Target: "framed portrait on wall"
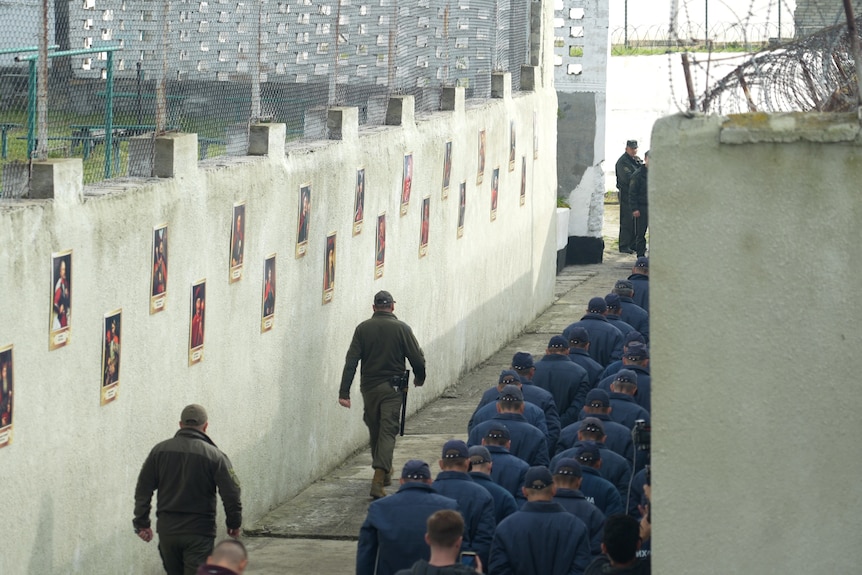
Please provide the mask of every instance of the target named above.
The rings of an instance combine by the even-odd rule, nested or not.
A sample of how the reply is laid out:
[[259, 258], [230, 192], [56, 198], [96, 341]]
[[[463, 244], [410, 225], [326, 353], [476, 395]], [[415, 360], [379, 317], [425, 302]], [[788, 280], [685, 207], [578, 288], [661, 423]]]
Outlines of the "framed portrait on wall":
[[117, 309], [105, 315], [102, 328], [102, 360], [101, 405], [105, 405], [117, 399], [118, 395], [120, 379], [121, 337], [122, 321], [122, 309]]
[[459, 239], [463, 236], [466, 205], [466, 181], [462, 181], [459, 186], [459, 209], [458, 213], [457, 236]]
[[310, 182], [300, 187], [296, 250], [296, 258], [302, 257], [307, 253], [310, 212]]
[[276, 254], [274, 253], [269, 255], [265, 258], [263, 284], [262, 304], [261, 333], [271, 330], [274, 324], [275, 305], [276, 297]]
[[191, 291], [189, 346], [189, 366], [193, 365], [202, 361], [204, 350], [205, 319], [206, 307], [206, 280], [202, 279], [192, 284]]
[[52, 279], [50, 325], [49, 333], [50, 337], [49, 344], [49, 350], [54, 350], [70, 343], [72, 314], [72, 249], [52, 254]]
[[13, 402], [14, 398], [13, 359], [13, 346], [10, 345], [0, 348], [0, 448], [8, 446], [12, 442], [13, 432]]
[[443, 169], [442, 194], [442, 200], [447, 200], [450, 186], [452, 162], [452, 140], [445, 142]]
[[522, 156], [521, 176], [520, 195], [520, 204], [522, 207], [525, 203], [526, 191], [526, 156]]
[[386, 213], [383, 212], [378, 215], [377, 221], [375, 270], [374, 275], [375, 279], [383, 278], [385, 258], [386, 234]]
[[412, 188], [413, 168], [413, 155], [411, 153], [405, 155], [403, 165], [402, 188], [400, 214], [403, 216], [407, 214]]
[[496, 167], [492, 173], [491, 202], [491, 221], [495, 221], [497, 214], [498, 195], [499, 187], [499, 174], [500, 168]]
[[510, 122], [510, 134], [509, 157], [509, 166], [508, 171], [514, 171], [515, 166], [516, 148], [516, 142], [515, 123], [512, 119]]
[[430, 220], [430, 196], [425, 196], [422, 201], [420, 232], [419, 258], [423, 257], [427, 255], [428, 247]]
[[168, 228], [167, 223], [154, 227], [153, 234], [153, 250], [152, 271], [150, 295], [150, 314], [156, 313], [166, 310], [168, 263]]
[[353, 229], [353, 236], [361, 233], [364, 216], [364, 201], [365, 179], [365, 168], [359, 168], [356, 173], [355, 198], [354, 206]]
[[245, 243], [244, 240], [244, 230], [246, 222], [245, 215], [245, 202], [234, 204], [233, 210], [230, 246], [230, 268], [229, 283], [233, 283], [242, 279], [242, 275]]
[[336, 232], [332, 232], [326, 236], [324, 270], [323, 304], [329, 303], [333, 298], [335, 286], [336, 260]]
[[479, 132], [478, 147], [478, 158], [477, 160], [478, 164], [476, 184], [478, 185], [483, 182], [483, 178], [485, 165], [486, 143], [486, 133], [484, 129]]

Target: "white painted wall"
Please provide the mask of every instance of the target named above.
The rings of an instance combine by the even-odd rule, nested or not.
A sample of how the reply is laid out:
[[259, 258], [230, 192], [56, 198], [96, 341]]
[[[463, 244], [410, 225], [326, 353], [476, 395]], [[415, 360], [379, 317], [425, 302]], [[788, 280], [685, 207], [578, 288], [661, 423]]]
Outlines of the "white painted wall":
[[[372, 296], [379, 289], [391, 290], [397, 301], [396, 313], [413, 327], [428, 359], [428, 384], [410, 393], [413, 412], [516, 334], [552, 301], [555, 269], [555, 153], [556, 98], [550, 78], [536, 92], [467, 105], [467, 111], [435, 113], [408, 126], [362, 128], [359, 138], [301, 144], [271, 158], [220, 158], [187, 167], [184, 177], [158, 180], [128, 179], [87, 187], [83, 204], [46, 201], [0, 202], [0, 292], [7, 298], [0, 310], [0, 347], [14, 343], [15, 375], [14, 442], [0, 451], [0, 480], [4, 503], [0, 573], [158, 573], [160, 565], [155, 546], [142, 544], [131, 532], [134, 485], [140, 466], [153, 444], [174, 434], [182, 406], [195, 401], [209, 408], [211, 437], [231, 458], [242, 481], [246, 524], [296, 492], [368, 441], [360, 408], [347, 411], [336, 402], [344, 356], [356, 324], [370, 315]], [[48, 352], [51, 252], [73, 249], [73, 338], [67, 347]], [[105, 312], [123, 308], [120, 399], [99, 407], [101, 324]], [[148, 314], [152, 228], [166, 221], [170, 225], [167, 311], [152, 316]], [[207, 317], [204, 361], [188, 367], [189, 286], [200, 278], [207, 278]], [[246, 201], [245, 271], [240, 283], [227, 283], [232, 205]], [[273, 332], [259, 333], [264, 257], [278, 252], [276, 317]], [[309, 255], [294, 259], [299, 187], [308, 181], [313, 187]], [[332, 230], [338, 232], [336, 290], [333, 302], [322, 306], [324, 238]], [[365, 227], [359, 236], [351, 236], [355, 170], [366, 167]], [[375, 215], [387, 211], [386, 276], [374, 281]], [[402, 159], [407, 152], [414, 153], [414, 182], [409, 214], [399, 217]], [[424, 195], [432, 197], [429, 255], [419, 259], [420, 207]], [[452, 188], [446, 201], [441, 198], [444, 141], [453, 139]], [[476, 186], [478, 130], [488, 131], [485, 183]], [[467, 209], [464, 237], [457, 239], [458, 181], [467, 180]], [[496, 222], [490, 219], [491, 171], [500, 165], [500, 190]], [[517, 127], [517, 169], [508, 172], [509, 120]], [[521, 155], [527, 155], [526, 205], [519, 205]], [[534, 111], [542, 133], [537, 161], [532, 156]]]
[[[862, 150], [859, 146], [859, 124], [853, 115], [825, 114], [744, 115], [725, 125], [722, 117], [669, 117], [658, 121], [653, 131], [650, 173], [650, 228], [653, 402], [653, 570], [660, 574], [797, 573], [858, 573], [860, 562], [862, 444], [858, 436], [862, 397], [858, 383], [859, 318], [862, 310], [857, 288], [862, 270], [859, 181], [862, 177]], [[731, 140], [750, 143], [722, 144]]]

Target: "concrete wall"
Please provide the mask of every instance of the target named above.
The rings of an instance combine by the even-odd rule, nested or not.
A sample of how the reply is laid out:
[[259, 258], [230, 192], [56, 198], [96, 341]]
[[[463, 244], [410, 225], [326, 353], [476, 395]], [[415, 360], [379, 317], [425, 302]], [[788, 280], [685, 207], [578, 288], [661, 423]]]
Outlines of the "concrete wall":
[[[194, 136], [173, 138], [175, 178], [114, 180], [81, 189], [80, 179], [53, 189], [58, 199], [0, 202], [0, 291], [7, 300], [0, 310], [0, 348], [14, 343], [15, 379], [14, 441], [0, 450], [0, 479], [4, 504], [2, 573], [157, 573], [161, 569], [155, 544], [144, 545], [131, 532], [134, 483], [150, 446], [174, 434], [182, 406], [198, 401], [209, 409], [211, 438], [231, 457], [242, 481], [246, 524], [295, 493], [367, 442], [356, 376], [354, 393], [360, 405], [348, 412], [336, 403], [344, 355], [356, 324], [370, 315], [373, 292], [387, 288], [398, 301], [396, 313], [413, 327], [428, 359], [428, 383], [409, 396], [413, 412], [516, 334], [552, 301], [555, 265], [555, 93], [543, 62], [536, 69], [536, 90], [513, 96], [503, 82], [502, 98], [464, 104], [462, 88], [456, 110], [413, 119], [412, 97], [405, 97], [401, 125], [358, 129], [355, 109], [347, 111], [340, 141], [319, 141], [283, 148], [283, 131], [269, 140], [268, 157], [219, 158], [196, 164]], [[48, 352], [52, 252], [73, 249], [71, 343]], [[123, 310], [119, 399], [101, 408], [99, 398], [103, 315], [117, 307]], [[169, 224], [168, 309], [149, 315], [149, 291], [153, 226]], [[189, 367], [187, 354], [191, 283], [207, 278], [206, 336], [204, 361]], [[246, 202], [245, 265], [242, 281], [228, 283], [231, 214], [235, 202]], [[277, 252], [277, 299], [274, 330], [260, 333], [264, 257]], [[308, 255], [295, 259], [299, 188], [310, 182], [313, 202]], [[322, 305], [325, 237], [337, 231], [336, 289], [331, 303]], [[366, 169], [365, 225], [360, 235], [351, 235], [356, 168]], [[374, 280], [376, 215], [388, 214], [385, 277]], [[414, 179], [408, 214], [399, 216], [403, 154], [414, 153]], [[430, 239], [427, 257], [419, 258], [420, 204], [430, 195]], [[453, 140], [452, 183], [448, 199], [441, 199], [444, 142]], [[476, 185], [478, 131], [487, 131], [485, 181]], [[456, 237], [460, 181], [468, 182], [464, 237]], [[501, 167], [497, 219], [490, 220], [492, 170]], [[516, 170], [508, 171], [510, 121], [517, 131]], [[54, 172], [59, 178], [80, 172], [80, 160], [69, 160]], [[521, 157], [526, 156], [526, 202], [519, 203]], [[533, 159], [534, 116], [540, 132], [538, 159]]]
[[658, 121], [653, 131], [650, 172], [650, 238], [653, 393], [653, 570], [661, 574], [704, 573], [857, 573], [860, 562], [862, 445], [858, 437], [862, 398], [858, 383], [858, 326], [862, 308], [856, 287], [862, 279], [860, 180], [862, 176], [862, 140], [855, 115], [757, 114], [728, 118], [672, 116]]

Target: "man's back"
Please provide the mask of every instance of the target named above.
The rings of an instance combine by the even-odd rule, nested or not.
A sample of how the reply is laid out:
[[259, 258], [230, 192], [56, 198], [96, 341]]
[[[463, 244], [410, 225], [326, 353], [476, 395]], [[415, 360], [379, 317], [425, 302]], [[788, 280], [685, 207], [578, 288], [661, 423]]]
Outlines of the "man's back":
[[[524, 408], [524, 417], [526, 421], [541, 431], [550, 443], [550, 436], [544, 411], [539, 406], [525, 401]], [[498, 415], [496, 403], [487, 404], [477, 409], [468, 423], [468, 434], [477, 425], [481, 423], [492, 419]]]
[[368, 514], [360, 530], [356, 561], [356, 575], [390, 575], [401, 569], [407, 568], [420, 559], [428, 559], [430, 552], [424, 540], [427, 518], [440, 509], [458, 509], [457, 501], [439, 494], [430, 485], [419, 482], [409, 482], [402, 485], [396, 493], [372, 502], [368, 509]]
[[482, 439], [491, 428], [503, 424], [508, 429], [511, 436], [511, 442], [510, 453], [522, 459], [530, 465], [547, 465], [550, 460], [546, 435], [532, 425], [521, 415], [516, 413], [504, 412], [489, 420], [476, 425], [470, 433], [468, 441], [468, 446], [481, 445]]
[[560, 417], [560, 424], [563, 428], [577, 420], [577, 415], [584, 402], [586, 395], [590, 387], [589, 376], [584, 368], [570, 360], [568, 355], [550, 354], [544, 357], [537, 363], [533, 381], [535, 385], [551, 393], [557, 406]]
[[457, 501], [465, 524], [465, 531], [463, 545], [463, 549], [476, 551], [484, 562], [487, 558], [496, 524], [494, 513], [494, 504], [492, 496], [483, 488], [475, 483], [467, 473], [452, 471], [441, 471], [433, 483], [434, 488], [440, 493]]
[[568, 326], [564, 331], [564, 337], [568, 338], [572, 329], [576, 327], [583, 327], [590, 335], [590, 346], [588, 352], [591, 357], [601, 365], [606, 366], [613, 361], [622, 357], [624, 339], [621, 332], [609, 322], [603, 315], [596, 313], [587, 313], [578, 321]]

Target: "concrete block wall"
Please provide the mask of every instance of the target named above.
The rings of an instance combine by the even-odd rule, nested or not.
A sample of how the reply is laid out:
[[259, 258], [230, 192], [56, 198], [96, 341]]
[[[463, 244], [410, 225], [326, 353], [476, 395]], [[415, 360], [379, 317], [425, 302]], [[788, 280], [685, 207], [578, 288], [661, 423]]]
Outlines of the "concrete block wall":
[[862, 450], [858, 435], [862, 396], [858, 382], [858, 324], [862, 306], [855, 288], [862, 279], [859, 181], [862, 177], [862, 140], [856, 115], [828, 114], [752, 114], [726, 118], [669, 116], [658, 121], [652, 133], [650, 158], [651, 364], [654, 385], [652, 402], [653, 570], [661, 574], [794, 573], [858, 573], [862, 550], [859, 546]]

